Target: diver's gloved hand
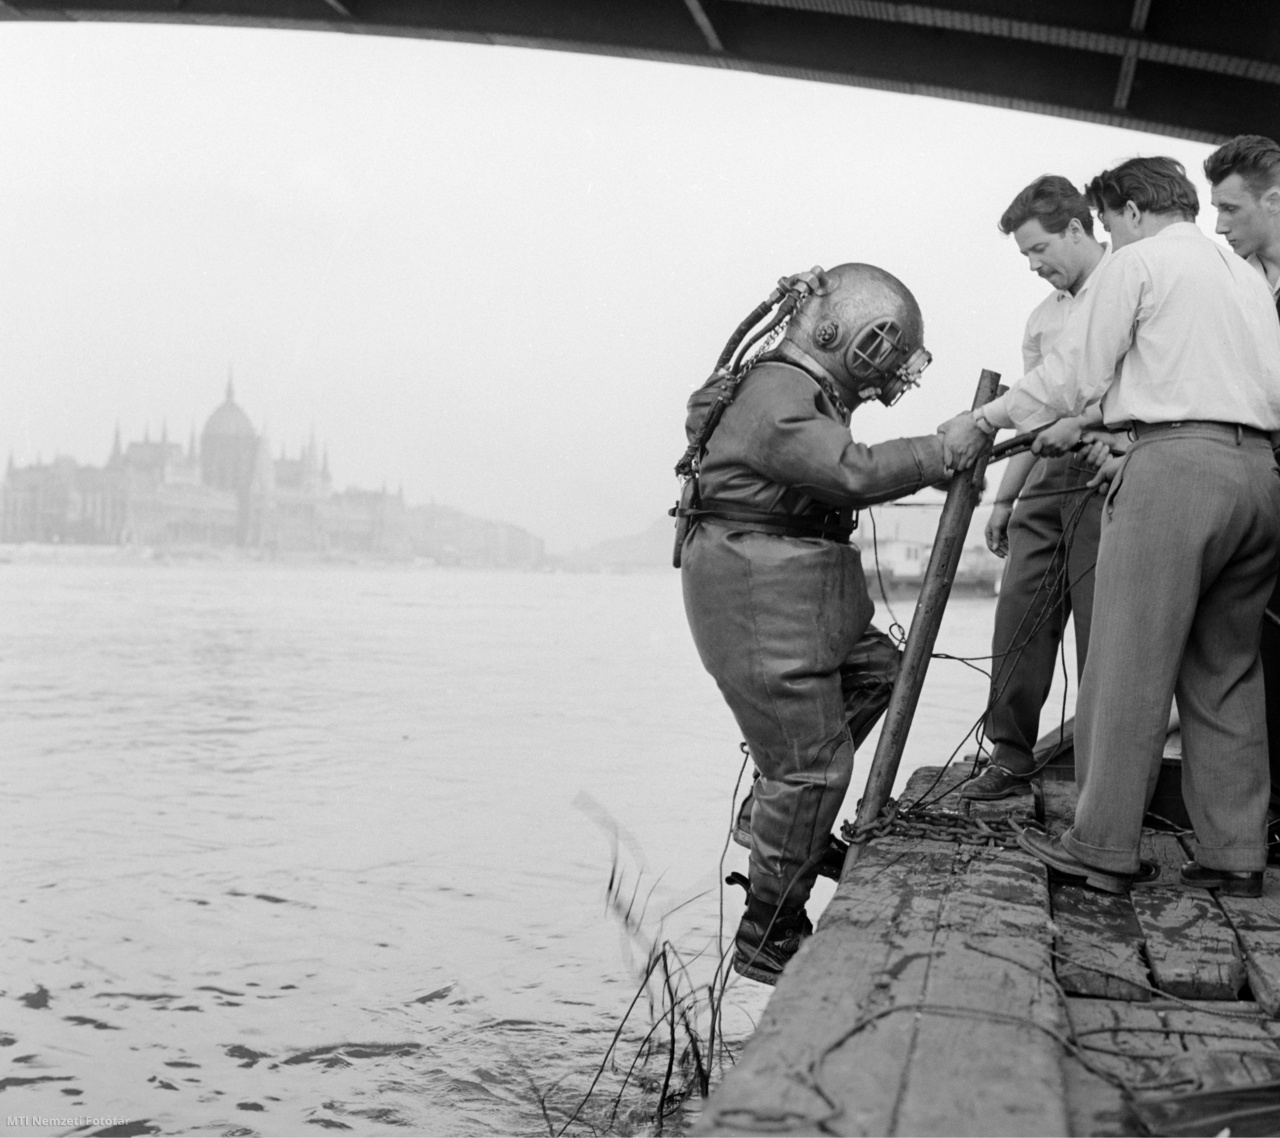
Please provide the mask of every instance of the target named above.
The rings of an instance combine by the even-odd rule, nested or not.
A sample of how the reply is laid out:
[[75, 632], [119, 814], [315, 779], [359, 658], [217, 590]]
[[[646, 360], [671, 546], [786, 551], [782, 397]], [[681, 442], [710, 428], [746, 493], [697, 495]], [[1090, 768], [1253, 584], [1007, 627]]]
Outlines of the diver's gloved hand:
[[972, 467], [991, 441], [991, 436], [977, 425], [972, 412], [963, 412], [937, 427], [937, 433], [943, 444], [945, 465], [952, 471], [963, 471]]

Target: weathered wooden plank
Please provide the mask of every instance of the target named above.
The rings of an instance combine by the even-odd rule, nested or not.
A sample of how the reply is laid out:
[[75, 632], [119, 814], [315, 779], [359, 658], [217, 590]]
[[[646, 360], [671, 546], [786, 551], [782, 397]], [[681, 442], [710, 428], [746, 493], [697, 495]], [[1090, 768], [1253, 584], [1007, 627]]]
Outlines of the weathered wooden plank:
[[[1163, 1066], [1184, 1061], [1189, 1049], [1241, 1054], [1252, 1053], [1280, 1056], [1280, 1023], [1270, 1018], [1258, 1004], [1245, 1001], [1177, 1001], [1158, 998], [1146, 1004], [1114, 1001], [1069, 998], [1067, 1002], [1071, 1026], [1081, 1046], [1111, 1048], [1115, 1039], [1122, 1037], [1123, 1046], [1113, 1048], [1122, 1055], [1100, 1053], [1099, 1062], [1139, 1088], [1152, 1059]], [[1094, 1036], [1105, 1042], [1093, 1043]]]
[[[1143, 953], [1142, 934], [1128, 900], [1065, 882], [1054, 882], [1051, 887], [1053, 921], [1057, 929], [1054, 947], [1057, 976], [1066, 993], [1116, 999], [1143, 1000], [1149, 998], [1150, 978]], [[1047, 829], [1056, 837], [1073, 821], [1077, 792], [1074, 782], [1047, 779], [1043, 784]]]
[[1066, 1066], [1071, 1134], [1119, 1135], [1139, 1132], [1118, 1088], [1098, 1073], [1124, 1081], [1139, 1098], [1168, 1096], [1170, 1092], [1234, 1085], [1269, 1077], [1280, 1063], [1280, 1024], [1270, 1020], [1257, 1004], [1228, 1001], [1185, 1004], [1160, 999], [1144, 1004], [1103, 1000], [1070, 998], [1067, 1002], [1071, 1025], [1084, 1060], [1094, 1071], [1073, 1058]]
[[1217, 894], [1219, 904], [1234, 930], [1244, 956], [1246, 974], [1255, 999], [1272, 1016], [1280, 1016], [1280, 871], [1269, 866], [1266, 870], [1263, 896], [1259, 898], [1241, 898]]
[[872, 842], [824, 912], [817, 931], [789, 965], [752, 1038], [703, 1113], [698, 1131], [710, 1134], [752, 1132], [787, 1133], [889, 1134], [913, 1038], [913, 1015], [892, 1010], [920, 1002], [955, 858], [954, 844], [923, 851], [918, 844], [889, 838]]
[[1043, 866], [1027, 854], [1006, 852], [974, 856], [947, 894], [940, 919], [907, 1076], [892, 1133], [912, 1135], [1063, 1134], [1067, 1125], [1060, 1043], [1066, 1028], [1065, 1010], [1053, 980], [1050, 948], [1053, 938]]
[[888, 838], [874, 840], [839, 887], [812, 937], [787, 969], [751, 1041], [708, 1105], [697, 1127], [701, 1133], [966, 1134], [1058, 1134], [1066, 1129], [1065, 1099], [1058, 1042], [1067, 1021], [1051, 977], [1047, 901], [1042, 866], [1023, 854], [960, 851], [954, 844]]
[[1089, 1069], [1073, 1057], [1069, 1057], [1064, 1066], [1068, 1113], [1068, 1134], [1096, 1136], [1096, 1138], [1118, 1138], [1141, 1133], [1135, 1127], [1125, 1099], [1119, 1088]]
[[1093, 996], [1110, 999], [1143, 1001], [1150, 999], [1150, 978], [1143, 952], [1143, 934], [1128, 898], [1107, 894], [1064, 882], [1054, 882], [1051, 887], [1053, 921], [1058, 931], [1055, 941], [1055, 962], [1059, 982], [1068, 994]]
[[1245, 985], [1245, 965], [1233, 930], [1208, 891], [1189, 889], [1179, 883], [1179, 869], [1187, 857], [1175, 834], [1146, 832], [1143, 836], [1142, 857], [1158, 862], [1162, 877], [1152, 885], [1134, 889], [1130, 899], [1145, 939], [1153, 984], [1164, 993], [1189, 999], [1234, 1000]]
[[[1155, 885], [1135, 889], [1129, 902], [1063, 885], [1053, 886], [1054, 917], [1061, 931], [1059, 977], [1068, 992], [1109, 998], [1144, 999], [1137, 986], [1148, 982], [1171, 994], [1189, 998], [1233, 999], [1243, 987], [1244, 967], [1231, 928], [1219, 917], [1217, 907], [1205, 892], [1187, 890], [1178, 883], [1178, 871], [1185, 856], [1172, 834], [1149, 834], [1144, 838], [1143, 857], [1160, 862], [1163, 876]], [[1074, 785], [1050, 782], [1045, 787], [1051, 832], [1058, 833], [1071, 821], [1076, 797]], [[1134, 919], [1141, 935], [1135, 936]]]
[[934, 766], [922, 767], [912, 772], [898, 800], [904, 805], [911, 805], [923, 799], [932, 808], [961, 812], [964, 801], [954, 794], [955, 789], [968, 780], [972, 772], [972, 763], [952, 763], [944, 768]]

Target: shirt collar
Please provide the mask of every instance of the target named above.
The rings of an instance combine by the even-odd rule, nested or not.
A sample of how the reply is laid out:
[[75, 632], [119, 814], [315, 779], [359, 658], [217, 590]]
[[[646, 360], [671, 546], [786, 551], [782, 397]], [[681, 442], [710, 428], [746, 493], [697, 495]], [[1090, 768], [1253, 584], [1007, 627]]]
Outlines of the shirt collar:
[[1267, 279], [1266, 271], [1260, 260], [1256, 254], [1251, 254], [1244, 260], [1260, 274], [1274, 296], [1280, 296], [1280, 276], [1274, 285]]
[[1201, 237], [1205, 237], [1204, 233], [1194, 221], [1182, 221], [1180, 222], [1173, 222], [1165, 226], [1154, 235], [1154, 237], [1168, 236], [1186, 236], [1189, 232]]
[[1067, 289], [1057, 290], [1057, 299], [1059, 303], [1072, 300], [1081, 297], [1095, 278], [1099, 269], [1111, 257], [1111, 249], [1109, 243], [1101, 243], [1103, 251], [1102, 256], [1082, 283], [1078, 291], [1074, 295]]

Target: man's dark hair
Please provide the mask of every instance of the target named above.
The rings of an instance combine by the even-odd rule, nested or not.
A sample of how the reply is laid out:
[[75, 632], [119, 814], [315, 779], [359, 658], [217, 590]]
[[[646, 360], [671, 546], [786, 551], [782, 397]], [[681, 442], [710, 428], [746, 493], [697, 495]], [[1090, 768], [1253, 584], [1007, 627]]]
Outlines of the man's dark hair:
[[1237, 174], [1256, 200], [1271, 187], [1280, 186], [1280, 145], [1268, 137], [1256, 135], [1239, 135], [1216, 150], [1204, 161], [1204, 172], [1211, 184], [1216, 186], [1232, 174]]
[[1105, 170], [1088, 184], [1086, 192], [1090, 204], [1100, 212], [1104, 209], [1120, 211], [1127, 201], [1133, 201], [1140, 211], [1160, 214], [1178, 213], [1191, 220], [1199, 213], [1198, 196], [1181, 163], [1169, 157], [1132, 158], [1111, 170]]
[[1057, 234], [1066, 230], [1071, 220], [1077, 220], [1088, 235], [1093, 235], [1093, 219], [1086, 199], [1068, 178], [1055, 175], [1043, 175], [1019, 192], [1000, 219], [999, 230], [1008, 236], [1030, 220], [1037, 220], [1048, 234]]

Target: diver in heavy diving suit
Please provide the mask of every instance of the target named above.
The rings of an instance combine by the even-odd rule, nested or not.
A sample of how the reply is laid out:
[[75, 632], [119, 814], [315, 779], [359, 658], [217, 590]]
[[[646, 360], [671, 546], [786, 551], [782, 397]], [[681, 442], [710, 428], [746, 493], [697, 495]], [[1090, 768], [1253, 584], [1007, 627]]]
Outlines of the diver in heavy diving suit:
[[686, 427], [690, 446], [677, 471], [686, 477], [676, 548], [688, 621], [702, 662], [719, 686], [746, 740], [757, 774], [740, 828], [749, 829], [750, 855], [747, 908], [736, 935], [733, 968], [751, 979], [772, 984], [812, 929], [804, 907], [824, 858], [831, 864], [831, 833], [851, 778], [855, 752], [888, 704], [901, 653], [871, 622], [873, 611], [857, 547], [849, 543], [856, 510], [915, 492], [953, 473], [936, 434], [865, 446], [852, 440], [849, 413], [870, 398], [892, 406], [929, 364], [920, 310], [910, 291], [892, 275], [871, 265], [846, 264], [790, 277], [739, 328], [712, 376], [689, 400]]

